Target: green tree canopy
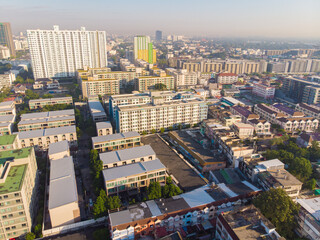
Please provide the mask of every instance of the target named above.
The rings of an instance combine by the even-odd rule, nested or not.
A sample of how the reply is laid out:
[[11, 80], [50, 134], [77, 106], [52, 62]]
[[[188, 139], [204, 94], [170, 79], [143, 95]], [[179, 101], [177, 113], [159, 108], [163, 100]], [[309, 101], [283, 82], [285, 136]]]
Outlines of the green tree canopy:
[[34, 240], [36, 236], [35, 235], [34, 233], [30, 232], [28, 232], [25, 237], [26, 240]]
[[303, 182], [304, 182], [309, 179], [312, 173], [312, 167], [310, 161], [305, 158], [301, 157], [295, 157], [292, 162], [289, 166], [289, 171], [300, 180]]
[[270, 190], [262, 193], [256, 198], [253, 201], [254, 205], [259, 208], [263, 215], [269, 219], [275, 226], [280, 235], [284, 237], [289, 239], [293, 239], [294, 235], [294, 231], [296, 226], [296, 222], [295, 217], [298, 214], [299, 208], [286, 193], [283, 189], [270, 189]]
[[157, 199], [161, 198], [161, 187], [159, 182], [154, 182], [150, 183], [150, 184], [148, 188], [148, 199], [150, 200]]

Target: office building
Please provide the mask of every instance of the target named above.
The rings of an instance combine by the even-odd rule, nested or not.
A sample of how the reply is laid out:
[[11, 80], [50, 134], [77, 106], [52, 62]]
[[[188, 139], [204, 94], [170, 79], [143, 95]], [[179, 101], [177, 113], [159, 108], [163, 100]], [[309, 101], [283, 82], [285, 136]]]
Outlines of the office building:
[[140, 59], [152, 64], [156, 63], [156, 51], [157, 50], [153, 49], [153, 45], [151, 41], [149, 36], [138, 36], [134, 37], [134, 59]]
[[89, 108], [91, 116], [94, 122], [108, 121], [107, 120], [107, 116], [103, 107], [100, 101], [98, 100], [89, 100], [88, 103]]
[[155, 130], [159, 130], [162, 128], [167, 129], [170, 127], [177, 127], [179, 124], [184, 125], [190, 124], [191, 125], [197, 124], [207, 118], [208, 107], [204, 101], [199, 99], [182, 100], [178, 99], [179, 100], [173, 100], [169, 102], [160, 102], [159, 104], [155, 102], [147, 104], [132, 106], [117, 106], [115, 119], [117, 132], [135, 131], [139, 132]]
[[8, 47], [0, 45], [0, 59], [9, 59], [11, 55], [10, 56], [10, 51]]
[[48, 105], [53, 105], [62, 104], [73, 105], [73, 101], [72, 97], [59, 97], [57, 98], [53, 98], [37, 99], [29, 100], [29, 106], [30, 110], [41, 108]]
[[[0, 186], [0, 201], [1, 205], [0, 218], [1, 226], [0, 239], [17, 239], [24, 236], [26, 233], [31, 231], [36, 215], [36, 211], [38, 208], [37, 202], [38, 198], [37, 194], [38, 190], [38, 179], [36, 158], [35, 153], [33, 148], [24, 148], [17, 150], [9, 150], [0, 152], [1, 164], [0, 173], [1, 171]], [[7, 138], [3, 136], [2, 138]]]
[[76, 121], [75, 120], [74, 110], [73, 109], [69, 109], [67, 110], [52, 111], [46, 112], [31, 113], [23, 114], [21, 116], [21, 120], [18, 124], [18, 132], [35, 130], [52, 128], [75, 125]]
[[[51, 223], [52, 228], [58, 227], [81, 221], [80, 215], [80, 211], [78, 203], [78, 195], [77, 188], [76, 179], [73, 161], [72, 157], [68, 156], [60, 159], [51, 160], [50, 163], [49, 195], [48, 200], [48, 209], [50, 217]], [[49, 147], [53, 147], [52, 145]]]
[[35, 79], [42, 78], [51, 78], [74, 77], [77, 69], [81, 69], [85, 66], [94, 68], [107, 67], [106, 34], [104, 31], [88, 31], [83, 27], [79, 30], [60, 30], [58, 26], [54, 26], [52, 30], [27, 30], [28, 41], [31, 57], [33, 70]]
[[162, 39], [162, 31], [158, 30], [155, 32], [155, 37], [156, 41], [161, 41]]
[[314, 239], [316, 240], [320, 239], [320, 214], [319, 216], [320, 210], [320, 197], [315, 197], [313, 198], [298, 198], [297, 201], [300, 207], [297, 219], [298, 226], [297, 226], [296, 230], [300, 237], [302, 237], [312, 240], [310, 239]]
[[53, 143], [65, 140], [68, 140], [70, 147], [77, 147], [77, 139], [76, 128], [74, 125], [72, 126], [61, 127], [37, 130], [21, 132], [17, 133], [19, 141], [19, 147], [25, 148], [26, 147], [34, 146], [36, 150], [46, 150], [49, 146], [50, 143]]
[[108, 135], [93, 137], [92, 138], [92, 144], [93, 149], [97, 149], [99, 153], [100, 152], [112, 151], [130, 148], [140, 146], [141, 144], [141, 138], [139, 133], [135, 132], [127, 132], [123, 133], [120, 133]]
[[10, 23], [6, 22], [2, 23], [0, 21], [0, 45], [3, 45], [9, 48], [11, 57], [12, 56], [15, 56], [15, 51], [13, 42], [11, 26]]
[[143, 187], [148, 187], [151, 182], [156, 182], [165, 183], [166, 179], [166, 168], [159, 159], [157, 159], [150, 161], [133, 163], [128, 165], [124, 165], [119, 167], [107, 168], [102, 171], [105, 185], [106, 189], [107, 195], [118, 194], [125, 191], [130, 192], [135, 192], [139, 189]]
[[108, 121], [104, 121], [106, 122], [97, 122], [96, 125], [97, 136], [103, 136], [113, 134], [113, 129], [111, 123]]
[[144, 162], [151, 161], [156, 159], [156, 154], [153, 150], [150, 145], [143, 145], [145, 146], [141, 146], [125, 149], [109, 152], [99, 153], [100, 159], [103, 163], [103, 169], [104, 169], [122, 166], [140, 162]]
[[235, 207], [235, 209], [230, 211], [221, 213], [217, 219], [216, 226], [215, 239], [220, 240], [236, 240], [259, 239], [263, 238], [266, 239], [270, 239], [277, 240], [283, 239], [276, 231], [275, 226], [265, 217], [262, 214], [253, 204], [246, 206]]

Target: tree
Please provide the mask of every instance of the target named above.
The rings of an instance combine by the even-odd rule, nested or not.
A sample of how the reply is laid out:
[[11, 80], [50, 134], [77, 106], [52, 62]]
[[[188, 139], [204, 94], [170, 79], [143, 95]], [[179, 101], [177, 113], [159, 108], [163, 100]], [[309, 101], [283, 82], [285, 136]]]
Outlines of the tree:
[[106, 228], [102, 228], [104, 229], [99, 229], [94, 231], [93, 234], [93, 239], [96, 240], [103, 240], [108, 239], [109, 233], [108, 229]]
[[122, 204], [121, 205], [121, 201], [119, 197], [117, 196], [110, 197], [112, 196], [108, 197], [106, 201], [106, 205], [107, 209], [111, 210], [115, 209], [120, 208]]
[[156, 132], [155, 128], [154, 130], [153, 128], [151, 131], [152, 134], [155, 134]]
[[28, 232], [25, 237], [26, 240], [32, 240], [36, 238], [34, 237], [36, 237], [34, 233], [30, 232]]
[[142, 135], [147, 135], [147, 131], [144, 130], [142, 133]]
[[42, 224], [37, 224], [34, 229], [35, 234], [37, 238], [41, 238], [42, 236]]
[[164, 127], [163, 129], [162, 127], [160, 130], [160, 133], [164, 133], [165, 131]]
[[96, 201], [94, 205], [93, 206], [93, 214], [95, 219], [99, 218], [100, 217], [105, 216], [107, 213], [107, 209], [106, 204], [107, 198], [106, 194], [104, 190], [101, 190], [100, 193], [100, 195], [98, 196]]
[[320, 149], [319, 145], [317, 141], [313, 141], [312, 144], [309, 149], [308, 159], [310, 159], [310, 161], [316, 161], [320, 159]]
[[315, 190], [317, 182], [314, 178], [313, 178], [309, 180], [305, 183], [305, 187], [311, 190]]
[[55, 97], [51, 94], [45, 94], [41, 97], [44, 98], [52, 98]]
[[171, 126], [167, 129], [170, 131], [174, 130], [173, 129], [173, 126]]
[[28, 89], [25, 91], [25, 96], [26, 100], [37, 99], [39, 99], [39, 94], [33, 92], [32, 90]]
[[292, 239], [294, 236], [294, 232], [297, 222], [296, 224], [295, 216], [298, 214], [299, 208], [286, 193], [283, 189], [277, 188], [279, 189], [271, 189], [268, 191], [261, 193], [258, 197], [253, 200], [255, 206], [260, 209], [261, 213], [271, 221], [275, 226], [280, 235], [286, 238]]
[[159, 182], [153, 182], [149, 184], [148, 191], [147, 190], [148, 194], [148, 199], [151, 200], [161, 198], [161, 187]]
[[310, 177], [312, 173], [312, 166], [310, 162], [310, 161], [305, 158], [301, 157], [296, 157], [289, 166], [289, 171], [301, 181], [303, 182], [307, 181]]
[[155, 89], [158, 90], [162, 90], [160, 91], [167, 90], [167, 86], [165, 84], [161, 83], [156, 83], [154, 86]]

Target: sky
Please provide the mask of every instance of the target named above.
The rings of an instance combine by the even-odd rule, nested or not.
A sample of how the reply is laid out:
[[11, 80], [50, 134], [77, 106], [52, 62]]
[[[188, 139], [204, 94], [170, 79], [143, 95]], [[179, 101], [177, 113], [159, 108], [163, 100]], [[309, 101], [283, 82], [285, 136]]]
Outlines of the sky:
[[226, 38], [230, 37], [249, 38], [267, 38], [320, 39], [320, 0], [161, 0], [155, 1], [135, 0], [15, 0], [0, 0], [0, 22], [10, 22], [14, 34], [31, 29], [52, 29], [53, 25], [59, 25], [61, 29], [79, 29], [83, 25], [89, 30], [105, 30], [109, 34], [119, 34], [123, 35], [144, 34], [153, 36], [156, 30], [162, 30], [164, 36], [171, 34], [190, 36]]

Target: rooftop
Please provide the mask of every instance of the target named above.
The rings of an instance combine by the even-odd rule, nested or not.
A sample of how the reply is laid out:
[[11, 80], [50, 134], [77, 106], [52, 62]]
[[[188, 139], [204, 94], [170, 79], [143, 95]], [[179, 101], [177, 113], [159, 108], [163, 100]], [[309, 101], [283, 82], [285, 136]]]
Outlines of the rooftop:
[[303, 199], [297, 199], [297, 202], [307, 211], [318, 221], [320, 221], [320, 197], [315, 197], [317, 198]]
[[49, 196], [49, 204], [48, 208], [51, 209], [68, 204], [74, 202], [78, 202], [78, 195], [73, 162], [72, 157], [66, 157], [61, 159], [55, 160], [50, 162], [51, 165], [50, 170]]
[[136, 137], [140, 137], [140, 134], [137, 132], [133, 131], [131, 132], [119, 133], [113, 134], [102, 136], [92, 137], [92, 141], [94, 144], [97, 143], [112, 141], [119, 140], [123, 139]]
[[115, 163], [119, 161], [124, 161], [143, 157], [156, 155], [155, 154], [155, 153], [151, 147], [150, 145], [146, 145], [142, 146], [131, 148], [116, 151], [101, 153], [99, 154], [100, 158], [103, 162], [103, 164], [106, 164]]
[[96, 123], [96, 127], [97, 129], [101, 129], [112, 128], [112, 126], [110, 122], [108, 121], [104, 122], [98, 122]]
[[34, 99], [29, 101], [29, 103], [44, 102], [55, 101], [68, 100], [72, 100], [72, 97], [59, 97], [57, 98], [52, 98], [38, 99]]
[[0, 123], [2, 123], [13, 122], [15, 118], [15, 115], [3, 115], [1, 116], [0, 117]]
[[67, 151], [69, 151], [69, 145], [67, 140], [63, 140], [65, 141], [60, 141], [55, 143], [51, 143], [49, 146], [48, 155], [49, 156], [53, 154], [59, 153]]
[[76, 128], [74, 125], [72, 126], [57, 127], [55, 128], [43, 129], [30, 131], [20, 132], [18, 134], [20, 140], [25, 139], [27, 139], [39, 137], [56, 135], [63, 134], [72, 133], [76, 133]]
[[40, 112], [30, 113], [22, 114], [21, 117], [21, 121], [35, 119], [39, 119], [50, 118], [66, 116], [74, 116], [74, 110], [72, 109], [68, 109], [66, 110], [52, 111], [44, 112]]
[[1, 183], [0, 186], [0, 194], [5, 194], [13, 192], [16, 192], [20, 190], [22, 185], [26, 170], [27, 170], [27, 164], [23, 164], [25, 165], [12, 166], [6, 178], [5, 183]]
[[0, 145], [6, 145], [13, 144], [13, 143], [17, 136], [17, 134], [13, 134], [15, 135], [10, 135], [0, 136]]
[[111, 181], [119, 178], [123, 178], [128, 177], [134, 175], [146, 173], [152, 171], [164, 169], [166, 168], [161, 162], [159, 159], [155, 159], [155, 160], [144, 162], [135, 163], [118, 167], [108, 169], [104, 169], [103, 172], [104, 180], [107, 181]]
[[0, 159], [7, 158], [13, 158], [17, 159], [26, 158], [30, 155], [33, 148], [31, 147], [27, 147], [29, 148], [23, 148], [14, 150], [2, 151], [0, 153]]

